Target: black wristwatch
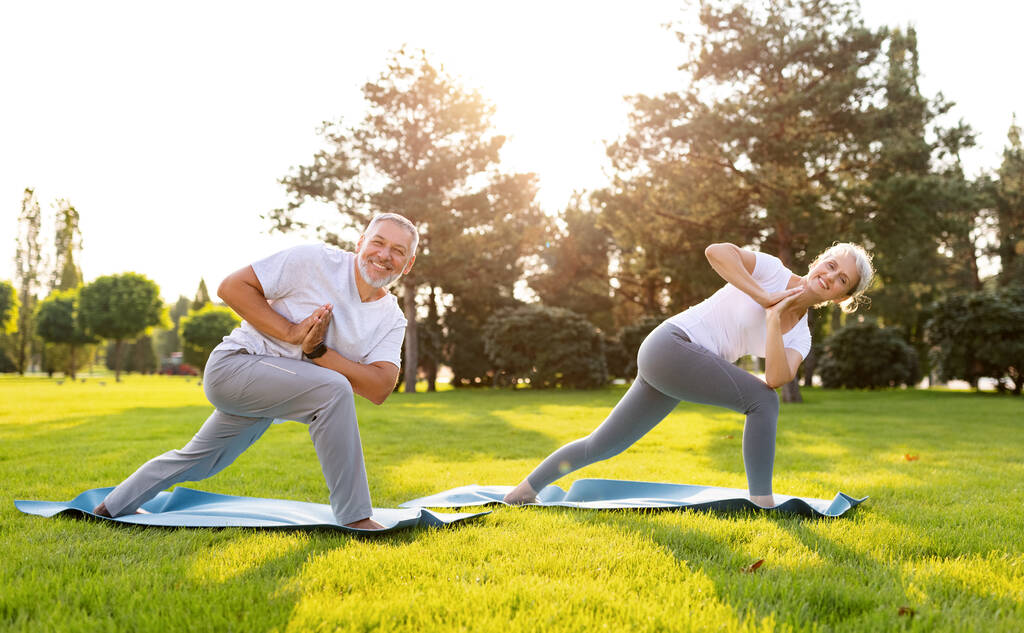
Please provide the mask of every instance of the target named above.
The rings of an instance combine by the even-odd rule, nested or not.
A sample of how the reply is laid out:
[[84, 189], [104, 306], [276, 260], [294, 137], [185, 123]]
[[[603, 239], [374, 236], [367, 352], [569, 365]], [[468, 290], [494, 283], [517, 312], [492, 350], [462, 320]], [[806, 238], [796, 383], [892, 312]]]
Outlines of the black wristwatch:
[[303, 356], [308, 359], [312, 360], [320, 357], [324, 355], [328, 349], [322, 340], [310, 353], [303, 352]]

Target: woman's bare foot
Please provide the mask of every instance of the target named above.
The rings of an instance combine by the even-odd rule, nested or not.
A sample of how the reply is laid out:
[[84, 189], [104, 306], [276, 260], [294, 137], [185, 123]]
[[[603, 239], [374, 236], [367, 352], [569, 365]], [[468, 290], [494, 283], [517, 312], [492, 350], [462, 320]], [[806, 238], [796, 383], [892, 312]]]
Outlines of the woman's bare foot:
[[749, 497], [752, 502], [758, 506], [766, 509], [775, 507], [775, 503], [773, 493], [768, 495], [750, 495]]
[[102, 502], [94, 508], [93, 513], [97, 515], [109, 518], [113, 518], [107, 509], [104, 502]]
[[374, 521], [370, 518], [365, 518], [360, 520], [346, 524], [345, 527], [368, 530], [380, 530], [385, 529], [384, 526]]
[[503, 500], [506, 504], [513, 505], [519, 505], [533, 503], [536, 499], [537, 493], [525, 478], [521, 483], [506, 495]]

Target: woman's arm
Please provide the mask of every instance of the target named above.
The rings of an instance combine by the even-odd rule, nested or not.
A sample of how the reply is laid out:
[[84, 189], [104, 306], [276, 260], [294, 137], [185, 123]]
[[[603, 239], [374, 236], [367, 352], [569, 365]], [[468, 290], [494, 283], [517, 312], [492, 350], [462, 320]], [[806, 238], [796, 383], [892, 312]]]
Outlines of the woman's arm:
[[789, 295], [766, 310], [765, 382], [773, 389], [782, 386], [790, 381], [796, 376], [799, 366], [803, 359], [798, 351], [784, 347], [782, 334], [781, 315], [800, 293], [802, 288], [790, 290]]
[[763, 307], [768, 308], [791, 294], [790, 289], [772, 293], [765, 292], [752, 276], [754, 270], [756, 266], [756, 256], [754, 252], [740, 248], [730, 243], [718, 243], [708, 246], [705, 250], [705, 255], [713, 269], [726, 281], [746, 294]]

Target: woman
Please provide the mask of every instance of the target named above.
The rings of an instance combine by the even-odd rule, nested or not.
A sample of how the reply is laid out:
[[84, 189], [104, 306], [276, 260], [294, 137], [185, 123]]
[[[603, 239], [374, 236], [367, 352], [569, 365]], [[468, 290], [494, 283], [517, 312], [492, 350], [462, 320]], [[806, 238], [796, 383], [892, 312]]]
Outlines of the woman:
[[[622, 452], [659, 423], [682, 400], [725, 407], [747, 415], [742, 443], [750, 500], [761, 507], [773, 507], [772, 473], [779, 402], [774, 389], [792, 380], [812, 344], [806, 315], [809, 308], [834, 301], [847, 312], [853, 312], [873, 277], [871, 258], [859, 245], [838, 243], [819, 255], [803, 278], [792, 273], [775, 257], [726, 243], [709, 245], [705, 253], [712, 267], [727, 283], [707, 300], [665, 321], [648, 336], [638, 351], [638, 378], [603, 423], [588, 436], [567, 444], [554, 452], [504, 498], [506, 503], [519, 504], [534, 502], [537, 492], [567, 473]], [[765, 381], [733, 365], [739, 357], [749, 354], [765, 358]]]

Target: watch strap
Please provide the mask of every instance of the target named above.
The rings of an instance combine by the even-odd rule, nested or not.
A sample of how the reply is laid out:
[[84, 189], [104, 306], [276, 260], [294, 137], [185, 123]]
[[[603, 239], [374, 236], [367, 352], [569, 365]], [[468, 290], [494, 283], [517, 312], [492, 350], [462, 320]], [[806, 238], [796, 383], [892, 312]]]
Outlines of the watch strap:
[[308, 353], [303, 352], [303, 356], [308, 359], [315, 359], [320, 357], [324, 355], [328, 348], [322, 340], [316, 347]]

